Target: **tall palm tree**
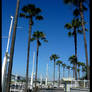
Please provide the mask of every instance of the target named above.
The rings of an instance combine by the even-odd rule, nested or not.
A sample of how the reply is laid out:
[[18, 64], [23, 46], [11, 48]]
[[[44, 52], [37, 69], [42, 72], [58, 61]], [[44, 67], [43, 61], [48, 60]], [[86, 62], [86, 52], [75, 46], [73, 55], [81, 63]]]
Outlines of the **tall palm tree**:
[[70, 76], [69, 77], [70, 73], [70, 68], [71, 68], [69, 65], [65, 67], [68, 69], [68, 79]]
[[44, 40], [42, 41], [47, 42], [46, 37], [44, 33], [37, 30], [37, 31], [33, 33], [31, 40], [32, 41], [36, 40], [37, 42], [37, 48], [36, 61], [36, 68], [35, 81], [35, 88], [36, 86], [37, 78], [38, 66], [38, 58], [39, 50], [39, 46], [41, 46], [41, 41], [39, 40]]
[[13, 63], [14, 49], [16, 36], [16, 30], [18, 18], [19, 8], [20, 0], [17, 0], [16, 12], [15, 17], [14, 26], [12, 38], [10, 52], [10, 60], [8, 68], [8, 76], [6, 82], [7, 80], [6, 91], [7, 92], [11, 91], [10, 90], [11, 77], [12, 71]]
[[62, 63], [61, 59], [60, 61], [59, 59], [56, 63], [56, 65], [58, 65], [59, 76], [58, 81], [58, 83], [59, 81], [58, 86], [60, 86], [60, 78], [61, 80], [60, 75], [60, 66]]
[[27, 56], [27, 61], [26, 74], [26, 79], [25, 92], [27, 92], [28, 82], [28, 78], [29, 64], [29, 58], [30, 54], [29, 56], [30, 49], [30, 45], [31, 33], [32, 29], [31, 31], [33, 23], [33, 18], [37, 19], [35, 20], [40, 20], [44, 18], [40, 15], [39, 15], [41, 11], [41, 9], [40, 8], [36, 8], [35, 5], [31, 4], [29, 4], [25, 6], [22, 8], [22, 13], [20, 13], [20, 17], [22, 17], [28, 19], [29, 19], [29, 34], [28, 43]]
[[[74, 75], [75, 69], [76, 58], [75, 55], [73, 55], [69, 57], [69, 60], [71, 64], [73, 64], [74, 69], [72, 70], [74, 70], [73, 73]], [[76, 75], [75, 74], [75, 76], [76, 76]]]
[[63, 77], [66, 77], [64, 76], [66, 64], [62, 63], [63, 71]]
[[55, 78], [55, 63], [58, 58], [61, 58], [56, 54], [52, 54], [50, 57], [51, 62], [53, 59], [54, 63], [54, 67], [53, 76], [53, 84], [54, 86]]
[[[77, 79], [77, 33], [82, 33], [80, 29], [81, 25], [81, 20], [80, 22], [79, 18], [74, 18], [72, 21], [72, 23], [69, 23], [65, 24], [65, 29], [66, 27], [69, 31], [68, 34], [69, 36], [73, 36], [74, 37], [75, 51], [76, 62], [75, 63], [75, 76], [76, 74], [75, 79]], [[72, 29], [74, 31], [69, 30]]]
[[81, 62], [77, 62], [78, 67], [77, 72], [78, 70], [78, 79], [80, 79], [80, 68], [79, 67], [81, 66]]
[[[76, 13], [79, 13], [81, 17], [81, 21], [82, 25], [83, 33], [84, 42], [85, 50], [86, 64], [87, 68], [87, 77], [88, 81], [90, 76], [89, 75], [88, 61], [88, 58], [87, 45], [86, 37], [85, 32], [85, 28], [84, 19], [84, 15], [83, 14], [85, 10], [86, 12], [87, 8], [85, 5], [86, 3], [84, 2], [89, 2], [90, 4], [90, 0], [64, 0], [65, 4], [72, 3], [75, 7], [79, 8], [77, 10], [79, 11]], [[84, 3], [85, 3], [85, 4], [84, 5]]]

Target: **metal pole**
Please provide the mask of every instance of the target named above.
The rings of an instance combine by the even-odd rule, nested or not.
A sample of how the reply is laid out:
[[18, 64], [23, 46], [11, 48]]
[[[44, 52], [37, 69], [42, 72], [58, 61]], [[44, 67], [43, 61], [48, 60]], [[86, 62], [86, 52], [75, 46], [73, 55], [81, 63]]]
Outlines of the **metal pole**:
[[11, 16], [11, 22], [10, 26], [8, 39], [6, 52], [4, 58], [2, 68], [2, 92], [6, 92], [4, 91], [5, 89], [5, 85], [6, 73], [7, 62], [8, 56], [8, 52], [10, 39], [11, 32], [12, 28], [13, 20], [13, 16]]
[[46, 78], [46, 85], [47, 87], [48, 77], [48, 65], [47, 63], [47, 67]]
[[34, 51], [33, 60], [33, 66], [31, 78], [31, 85], [33, 88], [33, 80], [34, 68], [35, 57], [35, 53]]
[[13, 16], [11, 16], [11, 23], [9, 31], [9, 35], [8, 40], [6, 52], [8, 52], [9, 44], [11, 32], [13, 21]]

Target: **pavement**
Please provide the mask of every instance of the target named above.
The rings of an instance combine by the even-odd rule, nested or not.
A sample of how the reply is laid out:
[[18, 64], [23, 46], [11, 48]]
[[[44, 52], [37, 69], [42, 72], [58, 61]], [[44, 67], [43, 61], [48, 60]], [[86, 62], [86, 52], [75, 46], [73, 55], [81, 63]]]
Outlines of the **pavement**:
[[57, 88], [49, 89], [43, 88], [45, 89], [40, 89], [36, 92], [64, 92], [64, 89], [62, 88]]

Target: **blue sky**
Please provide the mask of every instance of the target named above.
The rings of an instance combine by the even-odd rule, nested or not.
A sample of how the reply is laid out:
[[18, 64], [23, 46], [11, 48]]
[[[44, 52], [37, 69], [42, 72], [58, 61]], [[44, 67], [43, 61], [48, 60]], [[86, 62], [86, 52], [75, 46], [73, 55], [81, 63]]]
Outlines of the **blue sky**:
[[[65, 29], [64, 26], [67, 23], [71, 22], [71, 20], [73, 17], [72, 13], [73, 9], [73, 7], [71, 6], [64, 5], [63, 0], [20, 0], [20, 7], [19, 12], [21, 12], [21, 7], [23, 7], [23, 5], [27, 5], [28, 3], [35, 4], [37, 8], [38, 7], [42, 9], [42, 11], [41, 15], [43, 15], [44, 19], [45, 20], [39, 21], [34, 21], [34, 24], [32, 28], [32, 33], [37, 30], [42, 31], [45, 33], [48, 40], [48, 43], [42, 43], [42, 45], [39, 50], [39, 58], [38, 71], [38, 75], [39, 77], [41, 73], [42, 74], [44, 78], [46, 74], [46, 67], [47, 63], [49, 67], [48, 75], [49, 73], [49, 79], [52, 80], [53, 72], [53, 62], [51, 62], [49, 58], [51, 54], [55, 53], [59, 55], [61, 60], [67, 64], [68, 65], [69, 65], [69, 61], [68, 60], [69, 56], [73, 55], [74, 53], [74, 41], [73, 37], [69, 38], [67, 32], [68, 34], [68, 30]], [[12, 73], [14, 74], [18, 74], [24, 76], [25, 76], [26, 72], [27, 51], [28, 36], [28, 32], [29, 24], [28, 26], [29, 21], [26, 19], [18, 18], [18, 27], [23, 27], [23, 29], [17, 29], [15, 45], [14, 57], [13, 62], [13, 68]], [[10, 15], [15, 16], [16, 4], [17, 0], [2, 0], [2, 36], [7, 36], [8, 38], [8, 34], [10, 25], [10, 20], [11, 22]], [[85, 62], [85, 53], [83, 35], [78, 35], [78, 56], [78, 60], [81, 61]], [[89, 9], [85, 14], [85, 19], [87, 22], [86, 28], [87, 27], [89, 31], [87, 32], [86, 33], [87, 44], [88, 56], [90, 62], [90, 26]], [[35, 51], [36, 54], [36, 42], [34, 42], [30, 44], [30, 55], [29, 76], [31, 75], [33, 58], [33, 52]], [[2, 61], [5, 54], [7, 44], [7, 40], [9, 40], [4, 38], [2, 40]], [[56, 73], [56, 80], [58, 76], [56, 71]], [[64, 76], [67, 76], [67, 72], [66, 70], [66, 75]], [[9, 53], [10, 51], [10, 46], [9, 48]], [[56, 66], [56, 70], [57, 72], [57, 68]], [[11, 44], [11, 39], [10, 42]], [[61, 74], [62, 77], [62, 72]], [[62, 67], [61, 70], [62, 71]], [[12, 33], [11, 34], [12, 36]]]

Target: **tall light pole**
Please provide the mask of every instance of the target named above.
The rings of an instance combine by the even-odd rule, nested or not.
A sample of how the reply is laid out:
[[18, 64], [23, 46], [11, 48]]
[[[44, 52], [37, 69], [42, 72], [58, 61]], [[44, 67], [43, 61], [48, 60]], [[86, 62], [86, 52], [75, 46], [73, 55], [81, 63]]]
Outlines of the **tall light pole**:
[[3, 62], [2, 67], [2, 92], [5, 92], [5, 86], [6, 82], [5, 84], [6, 80], [5, 82], [6, 77], [6, 73], [7, 61], [9, 56], [8, 52], [10, 39], [11, 32], [12, 28], [13, 20], [13, 16], [11, 16], [11, 22], [10, 26], [8, 39], [6, 51]]
[[6, 92], [9, 92], [10, 90], [10, 86], [11, 78], [12, 68], [13, 62], [14, 50], [15, 42], [16, 34], [16, 30], [18, 17], [19, 4], [19, 0], [17, 0], [16, 14], [15, 15], [14, 28], [12, 38], [10, 52], [10, 60], [8, 70], [7, 83]]
[[33, 60], [33, 66], [31, 78], [31, 85], [33, 89], [33, 81], [34, 69], [34, 65], [35, 57], [35, 53], [34, 51]]

